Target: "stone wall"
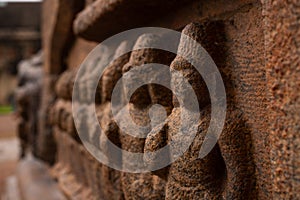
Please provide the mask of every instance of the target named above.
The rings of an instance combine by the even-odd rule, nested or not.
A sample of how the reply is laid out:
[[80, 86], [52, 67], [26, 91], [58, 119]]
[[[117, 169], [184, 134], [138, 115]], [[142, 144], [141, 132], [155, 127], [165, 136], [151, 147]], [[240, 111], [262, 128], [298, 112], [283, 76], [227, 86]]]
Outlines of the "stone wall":
[[[297, 59], [298, 46], [297, 5], [293, 2], [242, 0], [232, 0], [224, 2], [220, 0], [208, 1], [154, 1], [150, 4], [143, 1], [88, 1], [84, 2], [73, 0], [71, 4], [66, 4], [62, 1], [55, 1], [51, 7], [50, 0], [45, 0], [44, 5], [44, 27], [43, 36], [45, 56], [44, 68], [46, 72], [43, 85], [42, 112], [45, 116], [41, 125], [41, 141], [55, 140], [56, 150], [46, 151], [47, 144], [40, 145], [41, 151], [47, 152], [43, 158], [53, 164], [54, 175], [65, 194], [72, 199], [287, 199], [297, 199], [298, 195], [299, 142], [297, 136], [299, 112], [298, 81], [297, 74], [299, 70]], [[156, 62], [170, 66], [170, 71], [178, 70], [191, 84], [197, 96], [201, 112], [201, 118], [197, 126], [197, 134], [191, 146], [181, 157], [167, 167], [157, 171], [142, 173], [132, 173], [115, 170], [96, 160], [81, 143], [88, 141], [95, 147], [107, 152], [109, 156], [107, 163], [117, 158], [125, 168], [133, 162], [124, 154], [120, 155], [110, 154], [107, 138], [117, 146], [127, 151], [143, 153], [152, 152], [169, 143], [171, 138], [178, 133], [181, 111], [169, 90], [158, 86], [149, 84], [138, 89], [124, 107], [128, 108], [135, 123], [146, 127], [150, 122], [149, 112], [152, 104], [160, 104], [165, 108], [167, 115], [161, 129], [148, 130], [144, 139], [138, 138], [125, 134], [117, 125], [111, 113], [111, 93], [118, 79], [124, 74], [142, 64]], [[188, 62], [180, 57], [153, 49], [137, 50], [119, 57], [122, 53], [137, 46], [141, 47], [156, 43], [164, 38], [160, 35], [140, 35], [134, 44], [123, 41], [108, 50], [104, 48], [98, 50], [87, 64], [87, 70], [80, 75], [78, 87], [80, 92], [76, 102], [72, 98], [75, 78], [81, 62], [96, 45], [107, 37], [124, 30], [141, 26], [160, 26], [175, 29], [191, 37], [201, 44], [213, 58], [224, 80], [227, 98], [227, 114], [222, 134], [212, 151], [203, 159], [197, 159], [210, 118], [210, 102], [205, 85], [201, 77]], [[99, 67], [107, 67], [98, 84], [95, 100], [89, 98], [91, 91], [90, 85]], [[79, 118], [79, 127], [75, 128], [72, 110], [72, 103], [81, 105], [86, 112], [82, 112]], [[179, 44], [178, 51], [193, 54], [195, 49], [184, 49], [186, 40], [182, 39]], [[102, 129], [98, 129], [91, 115], [94, 107], [98, 121]], [[79, 139], [77, 129], [86, 131], [86, 137], [83, 141]], [[150, 9], [155, 10], [155, 15], [142, 18]], [[107, 57], [119, 58], [105, 66]], [[121, 108], [115, 118], [126, 117]], [[177, 77], [165, 76], [170, 83]], [[153, 164], [151, 158], [145, 158], [149, 165]], [[175, 86], [180, 88], [183, 83], [177, 81]], [[63, 13], [68, 13], [63, 20], [59, 17]], [[133, 77], [128, 77], [129, 84]]]

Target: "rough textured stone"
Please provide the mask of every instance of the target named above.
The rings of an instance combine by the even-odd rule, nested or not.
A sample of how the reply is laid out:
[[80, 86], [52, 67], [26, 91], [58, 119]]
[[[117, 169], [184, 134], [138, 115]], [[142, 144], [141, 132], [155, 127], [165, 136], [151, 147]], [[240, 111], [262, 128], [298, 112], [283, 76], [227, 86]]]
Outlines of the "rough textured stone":
[[[86, 8], [81, 12], [77, 16], [74, 22], [73, 28], [75, 33], [86, 39], [101, 42], [107, 37], [132, 28], [143, 26], [147, 22], [153, 19], [157, 18], [165, 12], [170, 11], [175, 8], [178, 8], [190, 0], [178, 0], [166, 1], [154, 0], [150, 1], [144, 0], [135, 0], [131, 1], [125, 0], [111, 0], [107, 1], [101, 0], [97, 0]], [[112, 26], [111, 23], [118, 24], [117, 26]], [[107, 30], [102, 32], [96, 30]]]
[[[164, 198], [164, 181], [157, 177], [152, 176], [150, 173], [138, 174], [121, 172], [121, 181], [125, 199], [159, 199]], [[151, 99], [149, 91], [149, 87], [152, 87], [152, 96], [155, 97], [154, 94], [158, 93], [158, 87], [148, 86], [146, 85], [138, 89], [131, 97], [125, 96], [129, 102], [126, 106], [130, 113], [130, 119], [125, 119], [124, 122], [131, 121], [133, 120], [138, 126], [146, 126], [150, 124], [148, 112], [151, 105]], [[151, 49], [142, 49], [140, 50], [136, 50], [132, 52], [128, 63], [122, 68], [123, 74], [132, 69], [137, 68], [141, 65], [154, 62], [169, 65], [173, 58], [169, 53], [159, 51]], [[114, 121], [111, 121], [108, 130], [105, 132], [111, 140], [121, 146], [122, 149], [133, 152], [143, 152], [144, 140], [143, 138], [136, 138], [129, 135], [121, 130], [119, 131]], [[152, 43], [159, 42], [161, 38], [155, 35], [146, 34], [139, 37], [135, 44], [135, 48], [146, 46]], [[131, 85], [133, 83], [131, 77], [128, 79], [124, 79], [126, 83], [122, 84], [128, 84], [129, 87], [124, 88], [124, 93], [129, 92]], [[120, 117], [124, 118], [122, 109], [118, 114], [116, 118]], [[131, 159], [123, 156], [122, 161]], [[116, 136], [120, 134], [119, 139]], [[130, 161], [125, 163], [129, 165]], [[122, 166], [125, 168], [129, 166]]]
[[[68, 198], [75, 199], [101, 199], [101, 193], [97, 194], [95, 190], [97, 186], [99, 187], [94, 180], [98, 178], [93, 175], [97, 171], [93, 166], [92, 168], [93, 159], [87, 151], [71, 137], [65, 132], [56, 126], [54, 126], [54, 133], [56, 141], [61, 141], [57, 145], [57, 163], [53, 169], [53, 176], [57, 178], [59, 186]], [[93, 189], [94, 193], [91, 193]]]
[[72, 40], [73, 33], [72, 32], [72, 23], [74, 18], [76, 14], [83, 6], [83, 0], [71, 0], [73, 1], [65, 0], [61, 1], [57, 0], [53, 1], [51, 0], [47, 0], [43, 2], [43, 17], [42, 29], [43, 34], [42, 39], [45, 56], [45, 64], [44, 68], [47, 74], [58, 74], [64, 71], [64, 57]]
[[[82, 191], [78, 193], [80, 196], [91, 195], [100, 199], [123, 199], [123, 194], [121, 190], [120, 173], [115, 170], [108, 167], [104, 166], [96, 160], [85, 150], [81, 146], [76, 147], [76, 143], [72, 142], [73, 154], [74, 159], [69, 159], [62, 155], [63, 153], [62, 149], [66, 149], [66, 147], [58, 146], [59, 156], [58, 161], [63, 169], [67, 166], [73, 166], [70, 172], [67, 172], [68, 176], [73, 177], [71, 180], [76, 179], [76, 184], [72, 187], [69, 188], [65, 185], [70, 181], [66, 180], [60, 180], [62, 183], [62, 187], [70, 192], [69, 196], [74, 196], [77, 190]], [[51, 122], [56, 128], [57, 137], [61, 138], [61, 136], [67, 134], [77, 140], [73, 119], [71, 113], [71, 101], [72, 90], [69, 89], [74, 83], [74, 78], [76, 75], [77, 69], [71, 69], [73, 70], [68, 70], [62, 74], [56, 85], [56, 89], [59, 99], [58, 98], [50, 113], [51, 117]], [[122, 66], [128, 62], [130, 54], [121, 55], [130, 49], [131, 45], [124, 41], [117, 49], [114, 56], [115, 60], [107, 66], [104, 72], [103, 77], [98, 85], [99, 93], [103, 90], [104, 97], [102, 101], [96, 95], [96, 102], [102, 103], [96, 106], [97, 116], [102, 129], [107, 129], [108, 122], [111, 120], [110, 102], [109, 102], [113, 87], [122, 74]], [[88, 131], [86, 140], [92, 143], [95, 147], [99, 148], [99, 140], [101, 136], [101, 130], [96, 128], [97, 121], [93, 121], [93, 111], [95, 104], [90, 102], [90, 104], [82, 104], [87, 107], [87, 112], [78, 117], [80, 117], [80, 128], [84, 128], [84, 131]], [[105, 63], [105, 61], [100, 58], [108, 59], [107, 48], [98, 50], [96, 53], [91, 62], [87, 62], [87, 71], [84, 72], [83, 78], [79, 80], [82, 87], [86, 86], [86, 81], [94, 78], [96, 74], [90, 73], [89, 72], [97, 71], [96, 67], [106, 67], [101, 65], [101, 61]], [[81, 162], [83, 163], [79, 165], [75, 163]], [[58, 178], [61, 179], [60, 177], [61, 173], [59, 173]], [[64, 170], [58, 169], [58, 171], [64, 171]], [[76, 151], [80, 149], [80, 153]], [[97, 63], [93, 62], [92, 61], [97, 61]]]
[[[101, 103], [101, 80], [98, 81], [100, 74], [105, 68], [105, 64], [108, 63], [108, 59], [112, 56], [114, 52], [114, 48], [109, 48], [102, 45], [94, 50], [89, 56], [87, 61], [85, 63], [84, 62], [85, 66], [80, 72], [80, 76], [78, 86], [79, 84], [79, 91], [80, 89], [79, 98], [81, 103], [88, 103], [86, 104], [97, 103], [97, 104]], [[93, 85], [97, 85], [97, 89], [93, 92]], [[92, 99], [93, 95], [96, 91], [95, 97], [95, 99]]]
[[[75, 32], [80, 36], [96, 41], [101, 41], [105, 38], [126, 29], [147, 25], [173, 28], [179, 30], [192, 21], [201, 22], [187, 25], [183, 32], [198, 41], [210, 54], [220, 70], [226, 89], [228, 107], [225, 127], [219, 141], [211, 153], [203, 159], [197, 159], [210, 118], [210, 103], [205, 84], [190, 64], [178, 56], [172, 63], [171, 70], [179, 70], [189, 81], [195, 90], [200, 106], [202, 116], [197, 125], [198, 134], [187, 152], [180, 158], [166, 168], [151, 173], [137, 174], [118, 172], [99, 163], [68, 133], [69, 111], [58, 113], [56, 127], [58, 150], [57, 177], [64, 192], [74, 199], [112, 198], [119, 199], [247, 199], [299, 199], [299, 138], [297, 137], [299, 116], [299, 82], [297, 78], [298, 68], [298, 3], [294, 1], [276, 1], [236, 0], [192, 1], [182, 7], [179, 1], [161, 2], [130, 1], [125, 0], [93, 1], [87, 0], [85, 9], [80, 12], [73, 23]], [[170, 91], [156, 85], [148, 85], [140, 88], [130, 97], [124, 95], [129, 101], [128, 108], [132, 114], [127, 120], [132, 120], [137, 124], [146, 126], [152, 123], [149, 116], [151, 104], [162, 104], [166, 110], [168, 117], [162, 129], [148, 127], [147, 139], [139, 139], [128, 135], [121, 131], [112, 119], [110, 111], [111, 92], [118, 78], [127, 71], [136, 69], [139, 65], [159, 60], [164, 64], [170, 65], [169, 58], [164, 52], [146, 49], [132, 52], [128, 63], [123, 67], [129, 56], [121, 57], [109, 66], [98, 86], [96, 98], [96, 108], [98, 120], [103, 128], [102, 133], [94, 127], [94, 121], [90, 121], [89, 113], [82, 113], [80, 124], [88, 129], [88, 139], [95, 141], [94, 145], [109, 153], [106, 144], [104, 134], [116, 145], [126, 150], [136, 152], [152, 152], [163, 147], [179, 132], [180, 116], [181, 112], [177, 100], [172, 98]], [[68, 68], [76, 68], [86, 51], [77, 38], [75, 44], [65, 51], [59, 45], [56, 59], [60, 62], [67, 56]], [[81, 99], [90, 110], [94, 105], [87, 96], [96, 64], [91, 64], [82, 79]], [[71, 93], [69, 87], [70, 82], [66, 72], [57, 85], [57, 92], [60, 99], [70, 100]], [[53, 38], [46, 44], [53, 43], [51, 52], [55, 53], [55, 43], [63, 38], [67, 38], [64, 31], [61, 37], [57, 35], [59, 28]], [[143, 35], [136, 45], [144, 46], [142, 42], [156, 42], [156, 36]], [[186, 46], [183, 40], [179, 47], [179, 51], [194, 53], [193, 48]], [[53, 64], [53, 72], [60, 73], [67, 66]], [[180, 83], [172, 76], [172, 84], [183, 90]], [[136, 77], [128, 77], [127, 84], [133, 85]], [[29, 129], [23, 121], [19, 128]], [[176, 3], [180, 9], [172, 9], [171, 5]], [[151, 156], [144, 159], [151, 165]], [[118, 118], [125, 117], [119, 111]], [[56, 116], [55, 112], [49, 112], [52, 117]], [[155, 18], [147, 17], [150, 12]], [[185, 127], [189, 130], [194, 127]]]
[[[101, 127], [102, 133], [99, 129], [96, 140], [100, 139], [99, 146], [105, 148], [107, 140], [102, 136], [109, 128], [109, 124], [112, 119], [111, 106], [111, 96], [114, 88], [117, 82], [122, 76], [122, 69], [125, 64], [129, 61], [130, 53], [124, 54], [127, 50], [128, 51], [132, 49], [132, 44], [126, 41], [123, 41], [116, 50], [114, 55], [113, 60], [105, 70], [101, 79], [102, 85], [101, 90], [102, 88], [102, 104], [96, 107], [96, 111], [98, 120]], [[105, 199], [124, 199], [121, 184], [121, 173], [107, 166], [103, 165], [101, 171], [102, 181], [105, 186], [103, 189]], [[110, 151], [107, 149], [100, 149], [103, 151]], [[119, 141], [113, 140], [115, 143], [119, 143]]]
[[73, 89], [76, 76], [77, 71], [77, 67], [76, 69], [70, 70], [68, 70], [61, 74], [60, 77], [57, 82], [55, 88], [56, 93], [58, 98], [60, 98], [71, 101], [72, 99]]
[[66, 60], [67, 67], [68, 69], [75, 68], [79, 67], [83, 62], [89, 53], [96, 47], [98, 43], [85, 40], [81, 38], [75, 38], [75, 39], [68, 53]]
[[[269, 121], [267, 117], [270, 113], [268, 106], [270, 103], [270, 92], [267, 86], [266, 67], [264, 49], [265, 51], [264, 40], [264, 28], [262, 8], [260, 3], [256, 3], [251, 7], [237, 13], [228, 19], [225, 23], [224, 29], [226, 34], [227, 41], [225, 45], [226, 57], [224, 65], [218, 67], [223, 68], [224, 74], [223, 78], [228, 80], [228, 87], [227, 96], [232, 96], [233, 103], [237, 108], [243, 112], [244, 119], [251, 133], [253, 149], [253, 158], [255, 162], [257, 195], [259, 199], [271, 199], [271, 187], [272, 183], [270, 165], [270, 149], [272, 145], [269, 139]], [[233, 91], [229, 91], [232, 87]]]
[[[253, 177], [255, 172], [252, 157], [251, 133], [247, 128], [243, 119], [242, 113], [231, 104], [232, 100], [228, 99], [226, 122], [222, 133], [218, 143], [210, 153], [202, 159], [198, 158], [200, 149], [210, 120], [210, 108], [206, 86], [196, 81], [201, 81], [200, 77], [196, 75], [196, 71], [178, 55], [171, 65], [171, 70], [178, 68], [182, 71], [183, 76], [190, 82], [197, 95], [199, 103], [199, 107], [202, 109], [201, 118], [197, 126], [197, 134], [188, 150], [179, 158], [171, 164], [168, 172], [166, 190], [166, 199], [218, 199], [222, 198], [227, 199], [231, 199], [252, 198], [251, 192], [255, 190], [255, 180]], [[192, 131], [192, 127], [185, 127], [185, 125], [181, 125], [181, 109], [193, 109], [189, 107], [178, 107], [173, 109], [162, 130], [158, 130], [158, 137], [162, 134], [166, 134], [163, 138], [168, 141], [155, 139], [157, 134], [155, 129], [150, 133], [146, 141], [145, 150], [149, 152], [156, 150], [157, 146], [163, 146], [154, 143], [159, 142], [168, 144], [171, 140], [180, 144], [186, 142], [184, 138], [179, 138], [178, 142], [174, 136], [182, 130]], [[182, 33], [191, 37], [203, 45], [204, 47], [209, 46], [208, 51], [214, 56], [213, 50], [219, 49], [217, 45], [222, 37], [218, 36], [222, 22], [208, 22], [201, 24], [193, 23], [186, 26]], [[186, 42], [183, 37], [180, 42], [178, 51], [194, 51], [194, 48], [187, 48]], [[182, 83], [177, 81], [177, 77], [172, 76], [173, 87], [180, 88]], [[190, 119], [189, 115], [182, 118]], [[210, 36], [210, 40], [206, 39]]]
[[58, 126], [60, 129], [64, 131], [72, 137], [78, 140], [78, 137], [74, 122], [74, 121], [72, 113], [72, 103], [69, 101], [65, 101], [60, 99], [56, 101], [56, 102], [52, 109], [54, 110], [50, 111], [52, 116], [51, 117], [52, 124]]
[[41, 95], [41, 106], [39, 112], [39, 123], [38, 128], [39, 132], [38, 139], [38, 153], [37, 157], [45, 161], [50, 164], [54, 164], [55, 160], [56, 148], [56, 143], [54, 139], [53, 132], [53, 128], [51, 122], [50, 124], [51, 113], [51, 109], [54, 104], [55, 99], [56, 95], [54, 91], [54, 87], [58, 77], [54, 75], [46, 75], [48, 76], [44, 76]]
[[110, 101], [111, 100], [112, 92], [117, 82], [122, 76], [122, 70], [124, 65], [128, 62], [130, 57], [130, 53], [124, 53], [127, 51], [131, 50], [133, 44], [131, 44], [127, 41], [123, 41], [116, 50], [114, 55], [113, 58], [112, 63], [109, 64], [103, 73], [102, 82], [103, 87], [101, 92], [102, 96], [102, 102]]
[[284, 2], [284, 1], [268, 1], [263, 1], [264, 5], [265, 23], [265, 29], [266, 33], [265, 42], [267, 62], [266, 62], [268, 82], [271, 94], [269, 108], [270, 132], [271, 152], [270, 156], [271, 162], [272, 197], [275, 199], [300, 199], [300, 172], [299, 168], [300, 164], [299, 150], [300, 152], [299, 121], [300, 100], [299, 91], [300, 86], [299, 77], [299, 17], [300, 13], [299, 6], [299, 2], [295, 1]]

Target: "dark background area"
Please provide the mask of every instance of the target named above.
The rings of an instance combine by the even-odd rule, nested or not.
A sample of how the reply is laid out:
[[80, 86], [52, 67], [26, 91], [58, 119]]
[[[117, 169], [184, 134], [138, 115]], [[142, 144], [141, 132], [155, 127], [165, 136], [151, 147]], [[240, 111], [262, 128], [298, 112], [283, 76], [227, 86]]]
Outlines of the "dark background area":
[[33, 3], [2, 3], [0, 7], [0, 105], [7, 105], [11, 103], [10, 101], [13, 91], [16, 85], [16, 80], [17, 68], [18, 64], [21, 60], [29, 58], [41, 48], [40, 35], [41, 11], [41, 2], [35, 2]]

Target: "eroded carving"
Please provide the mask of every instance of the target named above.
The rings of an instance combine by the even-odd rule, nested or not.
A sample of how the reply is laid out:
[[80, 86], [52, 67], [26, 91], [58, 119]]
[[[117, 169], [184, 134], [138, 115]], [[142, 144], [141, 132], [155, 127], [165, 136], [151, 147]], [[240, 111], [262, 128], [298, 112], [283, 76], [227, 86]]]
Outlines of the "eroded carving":
[[[206, 86], [197, 71], [187, 62], [182, 58], [177, 56], [171, 65], [171, 70], [179, 70], [192, 86], [196, 94], [201, 112], [201, 118], [197, 125], [197, 134], [187, 152], [169, 166], [168, 173], [163, 173], [152, 172], [167, 180], [166, 189], [166, 199], [242, 199], [248, 196], [253, 187], [255, 182], [252, 178], [254, 174], [254, 170], [251, 152], [251, 135], [243, 119], [242, 112], [234, 108], [232, 100], [228, 99], [228, 106], [225, 126], [217, 144], [209, 154], [202, 159], [198, 158], [200, 149], [206, 133], [210, 119], [210, 104], [209, 97]], [[181, 113], [183, 108], [192, 112], [191, 107], [187, 106], [179, 107], [178, 103], [174, 101], [175, 107], [161, 129], [154, 128], [148, 136], [145, 143], [145, 151], [150, 152], [154, 152], [172, 140], [176, 140], [174, 136], [180, 132]], [[217, 44], [218, 34], [218, 26], [221, 26], [220, 22], [206, 22], [201, 24], [191, 23], [184, 28], [183, 33], [194, 39], [202, 45], [212, 56], [215, 44]], [[184, 91], [183, 84], [178, 77], [172, 75], [171, 86]], [[178, 50], [182, 52], [193, 51], [193, 49], [187, 48], [189, 44], [182, 38]], [[151, 164], [151, 158], [144, 159]], [[185, 127], [184, 128], [189, 129], [192, 127]], [[187, 118], [190, 116], [182, 116]], [[182, 140], [185, 138], [178, 138]]]
[[[154, 103], [158, 103], [159, 99], [162, 95], [157, 91], [162, 88], [151, 85], [145, 85], [136, 90], [131, 97], [126, 96], [134, 83], [135, 79], [134, 77], [127, 77], [122, 81], [126, 81], [126, 86], [124, 89], [125, 98], [129, 98], [126, 107], [130, 113], [130, 119], [125, 119], [121, 120], [124, 122], [131, 120], [139, 126], [146, 126], [150, 124], [149, 111], [152, 104], [152, 99], [156, 99]], [[164, 198], [165, 194], [164, 189], [165, 181], [158, 177], [151, 175], [151, 173], [133, 173], [121, 172], [121, 181], [125, 199], [159, 199]], [[123, 76], [128, 71], [148, 63], [161, 63], [167, 65], [169, 65], [174, 57], [172, 54], [151, 49], [140, 49], [132, 52], [128, 63], [123, 68]], [[143, 152], [145, 138], [138, 138], [131, 136], [119, 129], [118, 125], [112, 120], [109, 124], [108, 129], [105, 133], [111, 141], [118, 140], [121, 142], [116, 145], [120, 145], [122, 149], [131, 152]], [[135, 49], [144, 47], [160, 41], [160, 37], [152, 34], [146, 34], [139, 37], [134, 46]], [[128, 168], [127, 164], [132, 165], [138, 164], [133, 162], [131, 164], [130, 158], [123, 155], [121, 160], [130, 161], [123, 164], [123, 168]], [[117, 114], [116, 118], [125, 117], [123, 114], [123, 109]], [[165, 104], [166, 107], [170, 107], [170, 104]], [[171, 93], [168, 93], [171, 97]], [[122, 125], [126, 126], [126, 123]]]

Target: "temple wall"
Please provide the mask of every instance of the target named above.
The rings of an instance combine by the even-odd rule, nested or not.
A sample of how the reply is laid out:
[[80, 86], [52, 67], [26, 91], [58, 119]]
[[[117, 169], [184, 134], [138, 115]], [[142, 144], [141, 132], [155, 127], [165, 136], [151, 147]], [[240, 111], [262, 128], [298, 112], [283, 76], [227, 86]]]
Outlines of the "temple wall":
[[[299, 140], [297, 136], [299, 116], [299, 107], [298, 48], [299, 27], [297, 20], [299, 16], [296, 2], [237, 0], [224, 1], [218, 0], [208, 1], [194, 0], [172, 1], [164, 2], [156, 0], [150, 3], [146, 1], [108, 0], [87, 1], [73, 0], [69, 4], [62, 0], [44, 0], [43, 5], [43, 49], [45, 53], [44, 66], [45, 71], [41, 109], [43, 116], [40, 123], [39, 147], [40, 157], [53, 165], [53, 175], [57, 180], [62, 191], [71, 199], [297, 199], [299, 194]], [[134, 174], [113, 169], [99, 162], [84, 148], [76, 130], [72, 114], [72, 98], [75, 78], [81, 63], [93, 48], [108, 37], [128, 29], [143, 26], [159, 26], [173, 29], [189, 35], [204, 47], [213, 59], [221, 73], [225, 85], [228, 110], [224, 130], [212, 152], [201, 161], [194, 158], [203, 141], [200, 133], [184, 156], [160, 171]], [[127, 105], [136, 123], [143, 126], [149, 123], [149, 106], [156, 103], [161, 103], [167, 111], [167, 118], [161, 131], [148, 131], [146, 139], [139, 139], [126, 135], [116, 126], [110, 111], [111, 105], [110, 94], [118, 79], [127, 71], [139, 65], [155, 61], [169, 65], [171, 70], [180, 70], [201, 96], [197, 96], [203, 113], [199, 129], [206, 129], [210, 111], [202, 79], [193, 71], [193, 67], [178, 57], [150, 50], [138, 50], [126, 55], [109, 64], [97, 88], [95, 101], [89, 98], [90, 91], [89, 82], [95, 75], [95, 69], [105, 63], [107, 57], [117, 56], [126, 49], [158, 42], [163, 39], [155, 36], [141, 35], [133, 45], [123, 41], [110, 50], [102, 49], [92, 59], [80, 80], [78, 101], [88, 110], [95, 106], [98, 122], [104, 130], [98, 130], [93, 121], [90, 112], [83, 112], [80, 121], [80, 127], [84, 127], [87, 133], [87, 140], [94, 141], [93, 145], [108, 151], [104, 133], [117, 146], [129, 151], [140, 152], [151, 151], [168, 143], [170, 138], [178, 132], [178, 118], [180, 112], [169, 91], [152, 85], [144, 86], [139, 90]], [[130, 159], [121, 154], [120, 162]], [[185, 46], [182, 40], [178, 47]], [[117, 116], [123, 117], [121, 110]]]

